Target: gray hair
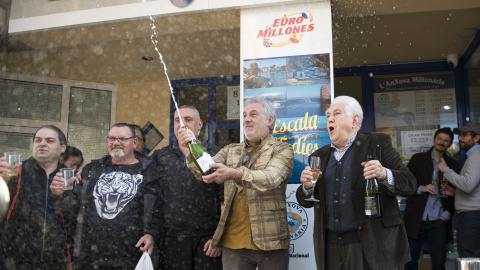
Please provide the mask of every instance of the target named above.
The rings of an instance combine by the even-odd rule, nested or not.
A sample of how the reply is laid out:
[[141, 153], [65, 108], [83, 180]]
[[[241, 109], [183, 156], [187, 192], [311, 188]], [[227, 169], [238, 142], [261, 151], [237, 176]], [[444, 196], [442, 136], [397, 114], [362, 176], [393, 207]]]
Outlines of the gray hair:
[[256, 96], [245, 99], [244, 104], [244, 108], [249, 105], [253, 103], [258, 103], [263, 105], [262, 111], [265, 116], [266, 119], [273, 117], [273, 123], [269, 128], [270, 133], [272, 133], [275, 125], [276, 117], [276, 110], [273, 103], [270, 101], [262, 97], [258, 96]]
[[120, 127], [125, 127], [129, 128], [131, 135], [131, 136], [135, 136], [135, 131], [134, 127], [130, 124], [126, 123], [117, 123], [113, 125], [112, 125], [110, 129], [110, 130], [115, 127], [122, 128]]
[[[331, 106], [332, 105], [336, 103], [343, 103], [345, 111], [349, 116], [353, 117], [356, 115], [360, 116], [359, 117], [359, 122], [357, 127], [357, 131], [360, 130], [363, 120], [363, 110], [361, 106], [358, 101], [354, 98], [349, 96], [339, 96], [333, 99]], [[328, 112], [328, 108], [326, 112]]]
[[201, 120], [200, 115], [198, 111], [194, 106], [188, 105], [183, 105], [181, 106], [180, 106], [178, 110], [186, 108], [192, 109], [197, 117], [198, 117], [199, 120]]

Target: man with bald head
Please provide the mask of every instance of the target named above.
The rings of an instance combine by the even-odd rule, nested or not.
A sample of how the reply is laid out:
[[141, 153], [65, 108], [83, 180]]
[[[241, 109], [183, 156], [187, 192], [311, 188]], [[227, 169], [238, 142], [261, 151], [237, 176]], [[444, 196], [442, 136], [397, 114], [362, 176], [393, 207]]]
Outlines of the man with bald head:
[[164, 270], [174, 269], [193, 270], [211, 270], [222, 269], [221, 248], [211, 248], [211, 238], [214, 233], [219, 221], [221, 203], [223, 199], [223, 185], [209, 184], [198, 181], [186, 165], [184, 155], [179, 147], [178, 138], [179, 129], [181, 129], [180, 116], [185, 127], [193, 132], [196, 141], [203, 146], [213, 156], [220, 150], [219, 146], [208, 143], [206, 139], [198, 136], [203, 125], [198, 111], [194, 106], [183, 105], [174, 113], [174, 125], [175, 141], [171, 144], [154, 152], [151, 157], [156, 163], [160, 171], [161, 193], [164, 223], [164, 242], [160, 248]]

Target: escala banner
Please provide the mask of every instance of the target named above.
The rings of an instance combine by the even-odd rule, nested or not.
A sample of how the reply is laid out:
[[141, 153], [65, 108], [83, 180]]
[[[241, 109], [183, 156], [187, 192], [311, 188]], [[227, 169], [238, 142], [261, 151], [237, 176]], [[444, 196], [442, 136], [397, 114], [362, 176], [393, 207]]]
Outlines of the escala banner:
[[333, 96], [333, 72], [331, 10], [329, 1], [271, 6], [267, 8], [254, 8], [241, 11], [241, 94], [240, 102], [251, 96], [261, 96], [272, 101], [275, 106], [277, 116], [273, 133], [274, 137], [291, 145], [294, 151], [294, 167], [287, 189], [287, 216], [291, 238], [290, 251], [290, 269], [315, 269], [313, 245], [313, 208], [305, 209], [296, 201], [295, 192], [299, 186], [301, 173], [308, 164], [308, 156], [321, 147], [331, 143], [326, 127], [327, 120], [325, 114]]

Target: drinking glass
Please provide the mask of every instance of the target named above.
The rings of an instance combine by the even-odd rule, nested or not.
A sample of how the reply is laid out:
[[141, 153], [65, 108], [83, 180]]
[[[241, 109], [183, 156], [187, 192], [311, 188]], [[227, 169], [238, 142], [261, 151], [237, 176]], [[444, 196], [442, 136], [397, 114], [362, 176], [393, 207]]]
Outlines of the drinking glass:
[[[312, 183], [315, 184], [320, 174], [321, 162], [321, 158], [317, 156], [312, 156], [309, 161], [309, 165], [312, 171], [312, 174], [313, 178]], [[306, 198], [305, 197], [305, 201], [312, 201], [316, 202], [320, 200], [315, 199], [313, 193], [310, 197]]]
[[63, 190], [72, 190], [73, 188], [73, 183], [75, 180], [75, 170], [72, 168], [63, 168], [59, 170], [61, 172], [64, 179], [64, 183]]
[[10, 165], [9, 164], [9, 168], [11, 172], [6, 175], [10, 176], [16, 176], [18, 175], [18, 171], [21, 164], [21, 153], [17, 152], [4, 152], [4, 156], [6, 157], [7, 161]]
[[[448, 183], [448, 181], [445, 175], [444, 174], [441, 181], [441, 185], [442, 187], [447, 185]], [[447, 195], [446, 196], [444, 191], [442, 191], [442, 193], [440, 197], [443, 198], [449, 197]]]

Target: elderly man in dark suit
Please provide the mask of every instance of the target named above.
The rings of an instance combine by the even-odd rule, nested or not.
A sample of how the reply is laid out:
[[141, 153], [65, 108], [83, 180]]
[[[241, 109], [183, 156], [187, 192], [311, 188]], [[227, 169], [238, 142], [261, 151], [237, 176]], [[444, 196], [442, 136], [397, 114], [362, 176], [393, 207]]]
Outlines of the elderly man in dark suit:
[[[393, 149], [390, 138], [386, 135], [378, 133], [358, 134], [362, 122], [363, 114], [360, 104], [353, 98], [345, 96], [334, 98], [331, 107], [326, 111], [328, 132], [332, 143], [317, 150], [310, 156], [320, 156], [322, 161], [321, 174], [316, 184], [311, 183], [313, 179], [310, 166], [305, 168], [301, 176], [302, 185], [298, 189], [296, 194], [298, 202], [305, 207], [314, 207], [314, 230], [313, 237], [317, 269], [378, 269], [387, 270], [403, 265], [410, 260], [409, 248], [403, 220], [397, 202], [396, 195], [410, 195], [415, 191], [416, 185], [415, 177], [403, 164], [397, 152]], [[378, 179], [381, 200], [382, 216], [378, 218], [368, 219], [365, 214], [365, 180], [374, 178]], [[312, 194], [319, 202], [304, 201]], [[366, 155], [371, 155], [373, 160], [366, 162]]]

